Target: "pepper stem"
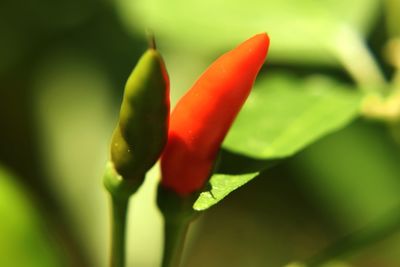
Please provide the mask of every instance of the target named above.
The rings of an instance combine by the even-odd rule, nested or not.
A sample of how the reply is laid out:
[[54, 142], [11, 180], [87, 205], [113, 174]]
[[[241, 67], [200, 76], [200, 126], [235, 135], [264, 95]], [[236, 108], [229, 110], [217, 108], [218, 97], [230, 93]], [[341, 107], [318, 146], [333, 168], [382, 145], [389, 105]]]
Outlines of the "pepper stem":
[[165, 217], [164, 234], [165, 232], [164, 241], [164, 253], [162, 261], [162, 267], [179, 267], [183, 250], [185, 239], [190, 223], [186, 221], [180, 220], [170, 220], [166, 217]]
[[162, 267], [179, 267], [180, 263], [186, 235], [188, 229], [191, 221], [199, 214], [191, 208], [197, 196], [196, 192], [188, 196], [181, 196], [173, 191], [160, 185], [159, 184], [157, 198], [157, 204], [164, 218], [164, 252], [162, 262]]
[[106, 169], [103, 181], [105, 187], [110, 194], [111, 212], [112, 213], [111, 220], [111, 254], [110, 267], [125, 267], [125, 247], [126, 221], [130, 196], [136, 192], [140, 185], [140, 182], [145, 178], [129, 180], [126, 180], [117, 173], [112, 162], [107, 162]]
[[111, 204], [112, 220], [111, 225], [112, 223], [111, 250], [111, 256], [110, 267], [125, 267], [125, 252], [126, 248], [125, 244], [126, 242], [125, 238], [126, 234], [126, 226], [127, 210], [129, 202], [129, 198], [118, 198], [111, 195]]

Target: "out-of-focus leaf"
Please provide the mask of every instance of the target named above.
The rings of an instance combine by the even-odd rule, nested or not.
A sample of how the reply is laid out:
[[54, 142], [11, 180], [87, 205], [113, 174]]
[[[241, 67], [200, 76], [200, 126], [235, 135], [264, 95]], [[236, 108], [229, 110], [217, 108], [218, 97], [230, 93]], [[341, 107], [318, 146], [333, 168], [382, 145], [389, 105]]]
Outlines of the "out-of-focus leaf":
[[295, 63], [318, 63], [335, 64], [336, 60], [327, 49], [334, 40], [338, 38], [340, 28], [344, 25], [363, 35], [367, 33], [373, 24], [378, 13], [380, 1], [376, 0], [356, 0], [352, 1], [338, 0], [324, 0], [320, 1], [306, 0], [297, 1], [293, 0], [273, 1], [253, 0], [244, 2], [237, 0], [227, 1], [219, 0], [187, 1], [173, 0], [169, 1], [153, 0], [139, 0], [135, 1], [119, 0], [119, 10], [128, 25], [133, 29], [141, 32], [146, 28], [151, 28], [166, 47], [202, 53], [214, 53], [215, 51], [228, 49], [254, 34], [258, 32], [266, 31], [271, 35], [272, 44], [269, 59]]
[[63, 266], [57, 255], [58, 253], [53, 243], [45, 233], [43, 222], [31, 203], [28, 197], [15, 181], [15, 179], [0, 166], [0, 266], [4, 266], [23, 267], [27, 266], [32, 267], [50, 267]]
[[286, 267], [307, 267], [307, 266], [301, 263], [296, 262], [292, 262], [294, 263], [291, 263], [287, 265], [283, 266]]
[[332, 214], [331, 219], [346, 229], [354, 230], [376, 221], [382, 220], [382, 216], [393, 213], [394, 217], [399, 209], [400, 201], [400, 196], [399, 192], [400, 184], [399, 174], [400, 170], [399, 160], [400, 154], [398, 149], [383, 125], [374, 124], [358, 121], [335, 134], [327, 137], [306, 149], [290, 162], [290, 168], [298, 174], [299, 184], [304, 187], [307, 193], [318, 200], [314, 201], [319, 204], [324, 211]]
[[327, 77], [319, 76], [311, 77], [305, 80], [295, 79], [289, 76], [277, 76], [271, 75], [270, 78], [259, 81], [238, 117], [224, 142], [224, 147], [234, 152], [261, 159], [272, 159], [286, 157], [292, 155], [323, 136], [345, 126], [357, 116], [362, 96], [354, 89], [338, 83]]
[[23, 0], [5, 0], [1, 2], [0, 15], [0, 52], [0, 73], [9, 70], [9, 68], [17, 67], [22, 62], [30, 62], [28, 58], [33, 54], [38, 53], [38, 49], [44, 46], [43, 43], [47, 43], [53, 39], [48, 37], [53, 34], [57, 36], [63, 31], [67, 31], [68, 35], [70, 30], [82, 24], [86, 21], [102, 6], [98, 1], [90, 0], [79, 1], [75, 0], [69, 1], [59, 1], [55, 2], [49, 1]]
[[73, 54], [67, 49], [61, 49], [44, 58], [37, 70], [34, 82], [36, 115], [38, 120], [39, 142], [43, 148], [41, 155], [46, 163], [46, 171], [50, 174], [47, 181], [60, 200], [64, 209], [70, 220], [70, 226], [76, 231], [84, 251], [94, 261], [93, 266], [106, 266], [107, 255], [101, 252], [107, 250], [107, 205], [104, 188], [100, 184], [107, 156], [108, 141], [110, 137], [109, 131], [114, 127], [111, 121], [111, 98], [109, 94], [111, 84], [104, 70], [83, 54]]
[[400, 9], [400, 1], [396, 0], [388, 0], [384, 1], [386, 17], [385, 15], [386, 23], [386, 25], [388, 34], [392, 37], [399, 37], [400, 35], [400, 19], [399, 15]]
[[248, 173], [250, 174], [236, 175], [227, 175], [217, 174], [213, 175], [210, 181], [212, 188], [211, 190], [206, 192], [202, 192], [199, 197], [196, 201], [193, 206], [194, 209], [200, 211], [205, 210], [219, 202], [231, 192], [235, 190], [245, 184], [258, 175], [258, 173]]
[[367, 223], [364, 227], [341, 238], [329, 246], [327, 247], [307, 261], [308, 265], [313, 266], [319, 266], [326, 262], [328, 262], [333, 259], [340, 258], [346, 255], [349, 255], [355, 251], [360, 250], [365, 247], [378, 242], [386, 238], [397, 231], [400, 226], [399, 206], [397, 209], [392, 210], [377, 220]]
[[[339, 261], [332, 261], [325, 264], [321, 265], [321, 267], [351, 267], [351, 265], [345, 262]], [[293, 262], [283, 267], [307, 267], [310, 266], [303, 263], [297, 262]]]

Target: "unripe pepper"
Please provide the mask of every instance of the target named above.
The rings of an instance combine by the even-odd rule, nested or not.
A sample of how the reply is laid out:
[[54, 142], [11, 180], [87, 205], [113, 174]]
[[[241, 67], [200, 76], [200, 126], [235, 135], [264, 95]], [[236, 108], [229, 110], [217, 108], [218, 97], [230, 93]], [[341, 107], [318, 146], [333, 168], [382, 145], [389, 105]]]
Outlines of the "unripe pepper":
[[117, 173], [127, 180], [142, 179], [145, 174], [154, 164], [159, 158], [167, 140], [167, 136], [169, 116], [169, 80], [163, 60], [159, 52], [153, 48], [149, 48], [140, 59], [127, 81], [122, 102], [118, 124], [112, 136], [111, 149], [111, 160]]
[[269, 47], [269, 37], [265, 32], [254, 36], [219, 58], [206, 70], [177, 104], [171, 116], [167, 144], [161, 159], [161, 169], [162, 175], [161, 186], [170, 189], [182, 196], [188, 195], [202, 188], [211, 174], [213, 166], [222, 142], [234, 120], [249, 94], [259, 71], [263, 64]]

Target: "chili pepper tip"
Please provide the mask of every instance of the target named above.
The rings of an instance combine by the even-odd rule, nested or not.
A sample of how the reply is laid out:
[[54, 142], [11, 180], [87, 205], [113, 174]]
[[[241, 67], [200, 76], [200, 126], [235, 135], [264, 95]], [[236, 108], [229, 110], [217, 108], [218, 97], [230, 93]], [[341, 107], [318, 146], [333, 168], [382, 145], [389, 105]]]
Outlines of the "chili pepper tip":
[[152, 49], [156, 50], [157, 49], [156, 45], [155, 36], [153, 31], [149, 29], [147, 29], [147, 32], [148, 46], [151, 50]]

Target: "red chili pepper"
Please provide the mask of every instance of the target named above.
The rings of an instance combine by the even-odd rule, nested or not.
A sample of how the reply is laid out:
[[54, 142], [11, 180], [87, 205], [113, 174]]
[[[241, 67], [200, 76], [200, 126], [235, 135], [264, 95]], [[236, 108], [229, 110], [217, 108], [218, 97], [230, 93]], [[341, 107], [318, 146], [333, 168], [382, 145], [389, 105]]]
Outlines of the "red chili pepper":
[[181, 99], [176, 106], [170, 118], [170, 125], [167, 144], [161, 159], [162, 186], [169, 188], [182, 196], [188, 195], [202, 188], [210, 175], [220, 147], [222, 142], [235, 118], [248, 96], [258, 73], [266, 57], [269, 45], [269, 37], [265, 32], [251, 38], [219, 58], [205, 71], [192, 87]]

